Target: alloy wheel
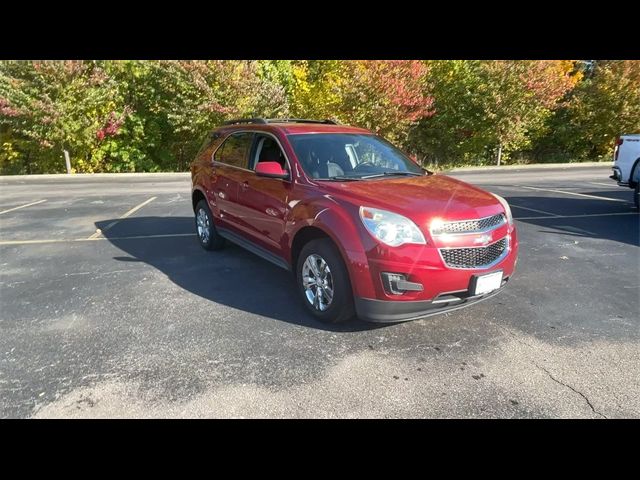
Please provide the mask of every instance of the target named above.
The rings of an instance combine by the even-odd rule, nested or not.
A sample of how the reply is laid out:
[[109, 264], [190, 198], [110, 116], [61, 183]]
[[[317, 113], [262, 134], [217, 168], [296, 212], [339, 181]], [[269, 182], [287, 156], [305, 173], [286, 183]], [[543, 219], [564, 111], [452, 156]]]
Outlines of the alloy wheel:
[[205, 210], [201, 208], [197, 211], [196, 219], [198, 235], [200, 239], [203, 244], [207, 244], [209, 242], [210, 234], [210, 223], [209, 218]]
[[334, 285], [331, 271], [326, 261], [320, 255], [312, 254], [307, 257], [302, 268], [302, 281], [306, 297], [309, 302], [316, 310], [323, 311], [327, 310], [333, 301], [334, 291]]

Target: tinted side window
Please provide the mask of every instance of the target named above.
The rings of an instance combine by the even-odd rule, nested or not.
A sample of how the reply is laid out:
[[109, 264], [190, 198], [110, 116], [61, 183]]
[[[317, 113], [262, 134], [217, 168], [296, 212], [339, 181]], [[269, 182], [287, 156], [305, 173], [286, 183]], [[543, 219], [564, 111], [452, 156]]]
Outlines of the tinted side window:
[[253, 138], [253, 133], [244, 132], [240, 133], [232, 134], [217, 151], [215, 155], [214, 160], [219, 162], [238, 167], [244, 168], [248, 168], [248, 154]]
[[209, 162], [211, 159], [212, 152], [216, 150], [216, 148], [220, 143], [220, 134], [216, 132], [211, 134], [206, 138], [197, 154], [195, 158], [197, 162], [198, 161]]

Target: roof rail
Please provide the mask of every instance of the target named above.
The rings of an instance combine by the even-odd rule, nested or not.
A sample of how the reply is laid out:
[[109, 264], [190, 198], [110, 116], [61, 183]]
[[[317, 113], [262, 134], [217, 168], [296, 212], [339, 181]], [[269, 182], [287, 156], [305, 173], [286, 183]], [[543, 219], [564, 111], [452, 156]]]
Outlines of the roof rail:
[[244, 124], [242, 123], [259, 124], [265, 124], [269, 123], [263, 118], [258, 117], [256, 118], [251, 118], [235, 119], [227, 121], [224, 122], [223, 125]]
[[338, 124], [334, 121], [329, 119], [319, 120], [308, 119], [296, 118], [282, 118], [280, 119], [266, 119], [267, 123], [311, 123], [330, 124], [334, 124], [332, 125]]
[[320, 120], [294, 118], [268, 119], [259, 117], [251, 118], [235, 119], [223, 122], [223, 125], [246, 124], [257, 124], [280, 123], [309, 123], [330, 124], [335, 125], [338, 123], [330, 119]]

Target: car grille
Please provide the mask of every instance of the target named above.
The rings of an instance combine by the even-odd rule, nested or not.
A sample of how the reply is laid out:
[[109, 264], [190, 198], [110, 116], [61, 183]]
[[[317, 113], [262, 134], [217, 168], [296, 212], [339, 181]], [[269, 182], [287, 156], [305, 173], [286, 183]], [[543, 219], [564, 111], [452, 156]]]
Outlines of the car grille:
[[485, 247], [451, 248], [444, 248], [440, 249], [440, 253], [447, 267], [468, 269], [487, 268], [495, 264], [503, 258], [508, 251], [508, 240], [507, 237]]
[[437, 228], [437, 231], [431, 231], [435, 235], [450, 234], [473, 233], [485, 231], [495, 228], [505, 223], [506, 221], [504, 214], [500, 213], [495, 215], [478, 219], [444, 223]]

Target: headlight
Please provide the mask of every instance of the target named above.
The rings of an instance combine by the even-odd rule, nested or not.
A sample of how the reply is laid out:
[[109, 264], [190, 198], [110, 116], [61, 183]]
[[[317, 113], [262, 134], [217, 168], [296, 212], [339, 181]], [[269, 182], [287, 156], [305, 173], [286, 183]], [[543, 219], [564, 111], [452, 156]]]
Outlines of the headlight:
[[404, 216], [384, 210], [367, 207], [360, 207], [360, 217], [365, 227], [373, 237], [385, 244], [391, 246], [399, 246], [406, 243], [421, 244], [426, 244], [426, 241], [422, 233], [414, 222]]
[[502, 197], [496, 194], [493, 194], [496, 199], [500, 202], [504, 209], [507, 217], [508, 223], [511, 227], [513, 224], [513, 219], [511, 210], [509, 205], [507, 201]]

